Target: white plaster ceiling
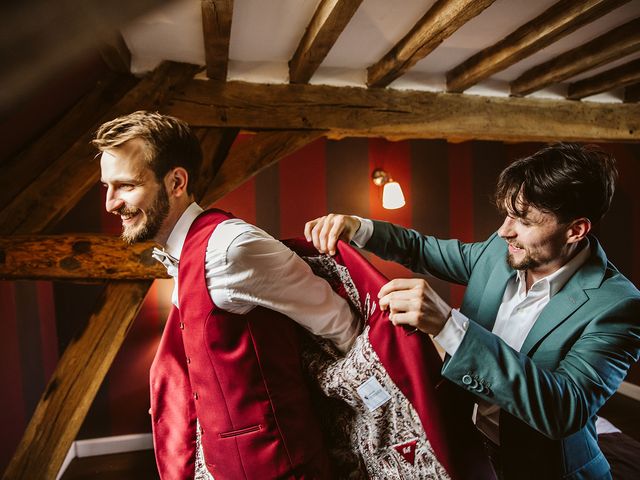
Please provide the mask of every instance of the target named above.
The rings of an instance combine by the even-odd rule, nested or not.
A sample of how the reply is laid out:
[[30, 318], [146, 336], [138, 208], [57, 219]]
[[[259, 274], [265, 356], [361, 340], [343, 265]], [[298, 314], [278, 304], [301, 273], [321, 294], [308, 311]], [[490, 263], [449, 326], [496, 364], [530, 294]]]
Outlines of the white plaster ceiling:
[[[235, 0], [230, 43], [228, 79], [264, 83], [288, 83], [288, 61], [293, 54], [320, 0]], [[401, 39], [433, 4], [434, 0], [364, 0], [310, 82], [337, 85], [365, 86], [366, 68], [382, 57], [397, 41]], [[477, 52], [495, 43], [551, 6], [556, 0], [498, 0], [457, 31], [429, 55], [417, 63], [411, 70], [391, 84], [391, 88], [444, 91], [446, 72]], [[127, 25], [122, 34], [132, 54], [132, 72], [140, 74], [152, 69], [163, 59], [200, 64], [205, 63], [200, 7], [200, 0], [180, 0]], [[584, 43], [640, 15], [640, 0], [632, 0], [623, 6], [570, 34], [544, 49], [467, 90], [467, 94], [508, 96], [508, 83], [530, 68]], [[558, 98], [563, 94], [566, 83], [587, 77], [639, 57], [640, 51], [603, 67], [586, 72], [560, 84], [531, 95]], [[589, 97], [590, 101], [619, 102], [622, 92], [615, 91]]]

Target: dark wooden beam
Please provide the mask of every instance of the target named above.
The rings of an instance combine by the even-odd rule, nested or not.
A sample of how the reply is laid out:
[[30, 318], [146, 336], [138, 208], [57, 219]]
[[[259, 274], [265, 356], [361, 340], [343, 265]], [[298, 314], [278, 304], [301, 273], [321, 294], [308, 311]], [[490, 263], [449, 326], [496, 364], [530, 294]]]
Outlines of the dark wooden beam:
[[123, 74], [129, 74], [131, 66], [131, 53], [120, 31], [116, 30], [103, 35], [101, 41], [98, 46], [102, 59], [112, 71]]
[[206, 70], [208, 78], [224, 82], [227, 78], [227, 74], [229, 55], [229, 47], [233, 9], [233, 0], [201, 0], [202, 21], [203, 27], [206, 62]]
[[61, 155], [72, 146], [75, 141], [87, 130], [87, 126], [96, 124], [108, 111], [114, 103], [118, 102], [123, 96], [137, 84], [138, 80], [131, 76], [126, 76], [111, 74], [104, 79], [97, 83], [94, 89], [83, 97], [64, 116], [39, 138], [17, 155], [3, 165], [3, 173], [0, 177], [0, 210], [4, 208], [41, 173]]
[[289, 79], [291, 83], [307, 83], [320, 65], [339, 37], [362, 2], [362, 0], [322, 0], [318, 6], [293, 56], [289, 62]]
[[638, 102], [640, 101], [640, 83], [629, 86], [625, 88], [624, 101], [625, 103]]
[[79, 336], [71, 341], [58, 363], [55, 371], [29, 423], [16, 452], [2, 478], [8, 480], [55, 479], [57, 474], [94, 398], [140, 307], [152, 281], [138, 282], [122, 282], [109, 284], [103, 293], [86, 327]]
[[262, 132], [255, 135], [250, 139], [232, 148], [227, 159], [223, 164], [213, 182], [205, 194], [202, 203], [203, 207], [213, 203], [264, 169], [316, 139], [321, 137], [324, 133], [317, 131], [310, 130], [298, 132], [279, 131], [271, 132]]
[[158, 278], [168, 278], [166, 270], [161, 264], [152, 258], [153, 243], [140, 243], [126, 246], [119, 237], [83, 234], [85, 235], [18, 236], [0, 237], [0, 278], [7, 280], [27, 279], [80, 281], [95, 280], [148, 280]]
[[203, 152], [203, 164], [199, 176], [195, 190], [195, 195], [198, 202], [201, 202], [202, 198], [216, 176], [227, 156], [235, 139], [240, 129], [234, 128], [223, 129], [219, 128], [201, 128], [196, 130], [196, 134], [200, 140]]
[[475, 84], [533, 54], [554, 42], [602, 16], [630, 0], [561, 0], [552, 6], [537, 17], [523, 25], [502, 40], [472, 56], [459, 65], [447, 72], [447, 91], [452, 92], [461, 92]]
[[503, 98], [456, 94], [310, 85], [265, 85], [231, 82], [221, 85], [201, 80], [193, 80], [167, 106], [166, 111], [196, 126], [217, 127], [234, 127], [251, 130], [325, 130], [328, 137], [335, 138], [350, 136], [379, 136], [391, 139], [424, 138], [445, 138], [453, 140], [554, 141], [561, 140], [588, 141], [640, 141], [640, 106], [633, 104], [600, 104], [538, 99]]
[[97, 47], [103, 34], [119, 29], [139, 16], [171, 2], [171, 0], [109, 0], [66, 0], [62, 2], [53, 2], [46, 0], [33, 0], [26, 2], [0, 1], [0, 15], [3, 25], [0, 50], [0, 113], [5, 109], [9, 110], [36, 89], [46, 84], [52, 76], [68, 67], [72, 63]]
[[89, 144], [98, 125], [104, 121], [141, 109], [155, 110], [159, 108], [176, 88], [193, 77], [200, 68], [193, 65], [165, 62], [141, 81], [105, 114], [98, 123], [81, 135], [69, 149], [52, 163], [40, 176], [25, 189], [5, 208], [0, 213], [0, 234], [20, 234], [39, 233], [47, 230], [67, 213], [98, 180], [100, 175], [99, 164], [95, 148]]
[[562, 81], [586, 71], [616, 60], [640, 50], [640, 17], [612, 30], [581, 46], [568, 51], [527, 71], [511, 83], [511, 94], [515, 96], [523, 96], [552, 84]]
[[367, 83], [369, 87], [384, 87], [403, 74], [426, 56], [463, 25], [493, 3], [496, 0], [438, 0], [405, 36], [380, 60], [368, 68], [368, 76]]
[[574, 100], [579, 99], [614, 89], [634, 84], [640, 81], [640, 58], [594, 76], [572, 83], [568, 87], [567, 97]]

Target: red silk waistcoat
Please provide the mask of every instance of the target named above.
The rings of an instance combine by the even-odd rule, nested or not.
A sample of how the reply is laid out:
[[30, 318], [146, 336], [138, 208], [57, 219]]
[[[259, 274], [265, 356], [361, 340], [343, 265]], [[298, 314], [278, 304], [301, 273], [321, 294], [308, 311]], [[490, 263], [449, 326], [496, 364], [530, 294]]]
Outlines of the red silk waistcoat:
[[207, 210], [192, 223], [182, 251], [179, 268], [179, 310], [172, 311], [151, 369], [151, 388], [153, 431], [157, 462], [161, 478], [174, 480], [194, 477], [196, 417], [200, 423], [202, 443], [206, 467], [216, 479], [331, 478], [328, 460], [300, 362], [299, 327], [287, 317], [270, 310], [258, 307], [243, 316], [227, 312], [215, 307], [207, 288], [205, 276], [205, 255], [210, 236], [219, 223], [233, 217], [217, 210]]
[[[204, 255], [209, 238], [216, 225], [231, 216], [215, 210], [202, 214], [192, 225], [182, 252], [179, 273], [181, 313], [173, 308], [151, 370], [151, 397], [154, 441], [159, 471], [163, 479], [180, 479], [193, 477], [197, 416], [204, 431], [202, 439], [206, 463], [215, 478], [330, 478], [321, 434], [311, 408], [298, 357], [297, 326], [290, 320], [269, 310], [257, 308], [246, 315], [235, 315], [215, 308], [206, 288], [204, 273]], [[415, 409], [437, 459], [454, 479], [493, 479], [493, 472], [472, 424], [463, 412], [469, 411], [460, 403], [465, 401], [440, 374], [442, 363], [431, 341], [423, 334], [412, 335], [388, 322], [388, 313], [376, 308], [368, 311], [369, 341], [390, 377]], [[377, 293], [388, 280], [352, 247], [340, 242], [334, 260], [346, 267], [363, 303], [367, 297], [377, 304]], [[302, 239], [286, 242], [296, 253], [304, 257], [318, 256], [318, 252]], [[330, 281], [334, 290], [348, 299], [343, 285]], [[360, 312], [370, 306], [354, 305]]]

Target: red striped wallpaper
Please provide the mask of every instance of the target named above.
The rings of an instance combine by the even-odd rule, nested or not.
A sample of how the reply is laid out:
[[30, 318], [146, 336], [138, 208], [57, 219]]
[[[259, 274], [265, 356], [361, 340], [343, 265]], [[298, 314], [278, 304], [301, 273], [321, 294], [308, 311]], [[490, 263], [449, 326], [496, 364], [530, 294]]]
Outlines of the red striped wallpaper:
[[[214, 204], [283, 238], [301, 235], [305, 221], [333, 210], [387, 220], [443, 237], [454, 237], [469, 241], [483, 239], [499, 226], [500, 218], [491, 204], [491, 196], [497, 173], [512, 159], [535, 151], [540, 146], [535, 144], [518, 145], [487, 142], [448, 144], [443, 141], [416, 141], [390, 142], [379, 139], [346, 139], [337, 142], [323, 139], [314, 142], [248, 181]], [[0, 282], [0, 312], [4, 334], [0, 338], [0, 381], [8, 387], [0, 398], [0, 416], [3, 428], [0, 444], [0, 470], [4, 469], [61, 352], [86, 321], [101, 288], [95, 285], [77, 285], [46, 282]], [[80, 434], [80, 438], [149, 431], [147, 374], [169, 307], [173, 282], [166, 280], [154, 284], [92, 407]], [[621, 176], [612, 211], [598, 231], [599, 236], [613, 263], [640, 286], [640, 253], [637, 248], [640, 231], [640, 190], [636, 185], [640, 172], [640, 149], [633, 145], [604, 145], [617, 156]], [[103, 190], [97, 186], [61, 224], [58, 233], [87, 231], [119, 233], [117, 217], [103, 213]], [[385, 168], [401, 185], [408, 203], [402, 209], [391, 211], [381, 209], [381, 190], [370, 181], [371, 171], [377, 167]], [[454, 306], [460, 304], [463, 288], [430, 279], [437, 291]], [[372, 258], [373, 263], [390, 277], [410, 275], [403, 267]], [[640, 375], [635, 371], [631, 378], [640, 385]]]

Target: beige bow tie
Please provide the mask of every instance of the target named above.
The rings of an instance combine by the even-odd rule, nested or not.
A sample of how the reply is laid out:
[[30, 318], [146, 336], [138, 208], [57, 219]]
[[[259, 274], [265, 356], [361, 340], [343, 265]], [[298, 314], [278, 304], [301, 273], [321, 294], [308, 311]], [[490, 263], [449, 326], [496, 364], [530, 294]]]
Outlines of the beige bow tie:
[[159, 249], [154, 247], [152, 254], [152, 257], [163, 264], [167, 269], [168, 274], [173, 277], [177, 276], [178, 270], [179, 260], [168, 253], [164, 250]]

